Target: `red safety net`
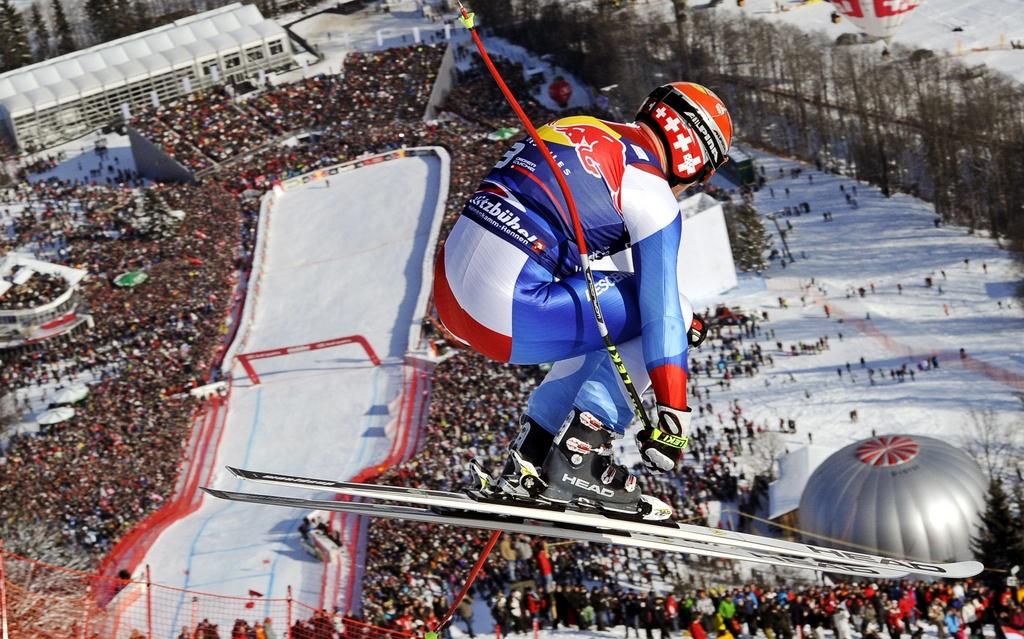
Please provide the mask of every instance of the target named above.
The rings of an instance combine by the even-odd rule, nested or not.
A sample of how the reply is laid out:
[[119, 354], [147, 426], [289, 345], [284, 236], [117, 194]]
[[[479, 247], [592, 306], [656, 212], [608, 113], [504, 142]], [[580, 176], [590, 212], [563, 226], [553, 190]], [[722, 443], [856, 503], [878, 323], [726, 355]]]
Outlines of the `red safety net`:
[[[142, 579], [111, 579], [88, 573], [49, 565], [0, 550], [0, 635], [18, 639], [224, 639], [236, 636], [275, 637], [279, 639], [408, 639], [412, 634], [377, 627], [306, 605], [289, 596], [273, 599], [253, 590], [234, 596], [186, 590], [152, 582], [145, 577], [149, 570], [141, 570]], [[114, 592], [106, 606], [98, 604], [95, 594], [102, 591]]]

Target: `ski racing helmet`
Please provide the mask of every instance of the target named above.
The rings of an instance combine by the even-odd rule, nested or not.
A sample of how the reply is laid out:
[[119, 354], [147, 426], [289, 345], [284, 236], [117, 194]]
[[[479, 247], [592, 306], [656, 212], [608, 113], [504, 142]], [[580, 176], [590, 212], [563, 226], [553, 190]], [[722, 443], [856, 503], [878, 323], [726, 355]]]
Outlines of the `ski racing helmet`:
[[667, 157], [668, 169], [668, 180], [671, 186], [706, 182], [727, 159], [732, 136], [732, 120], [724, 104], [711, 90], [699, 84], [688, 82], [675, 82], [659, 87], [649, 94], [635, 117], [635, 122], [647, 124], [661, 141]]

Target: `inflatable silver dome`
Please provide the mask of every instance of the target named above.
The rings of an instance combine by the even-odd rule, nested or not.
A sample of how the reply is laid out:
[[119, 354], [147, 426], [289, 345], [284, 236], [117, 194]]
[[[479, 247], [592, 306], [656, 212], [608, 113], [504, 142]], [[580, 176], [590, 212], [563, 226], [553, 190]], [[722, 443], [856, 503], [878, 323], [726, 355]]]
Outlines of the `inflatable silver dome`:
[[856, 442], [835, 452], [813, 472], [801, 496], [799, 511], [800, 529], [820, 537], [807, 536], [807, 541], [824, 545], [840, 545], [825, 538], [849, 542], [851, 550], [873, 548], [884, 554], [933, 561], [972, 560], [970, 539], [979, 524], [988, 482], [979, 466], [964, 452], [942, 441], [928, 437], [901, 435], [886, 435]]

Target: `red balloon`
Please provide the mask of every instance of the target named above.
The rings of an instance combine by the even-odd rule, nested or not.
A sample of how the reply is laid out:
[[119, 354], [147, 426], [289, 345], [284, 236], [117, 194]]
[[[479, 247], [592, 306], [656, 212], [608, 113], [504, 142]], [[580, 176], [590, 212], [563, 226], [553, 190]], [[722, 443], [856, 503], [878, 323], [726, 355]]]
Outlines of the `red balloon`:
[[550, 85], [548, 89], [549, 97], [556, 102], [559, 106], [563, 108], [567, 106], [571, 97], [573, 90], [572, 85], [559, 75]]
[[909, 14], [925, 0], [832, 0], [837, 12], [843, 15], [864, 32], [870, 35], [880, 37], [888, 37], [893, 35]]

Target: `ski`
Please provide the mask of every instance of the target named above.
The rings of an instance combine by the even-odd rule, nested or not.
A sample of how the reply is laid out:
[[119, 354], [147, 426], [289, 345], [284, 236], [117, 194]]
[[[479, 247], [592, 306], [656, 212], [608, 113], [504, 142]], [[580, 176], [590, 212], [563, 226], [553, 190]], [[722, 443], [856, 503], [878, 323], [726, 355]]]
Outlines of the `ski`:
[[674, 540], [620, 530], [604, 530], [583, 526], [564, 529], [553, 522], [530, 523], [507, 517], [490, 517], [483, 514], [455, 509], [441, 513], [426, 507], [378, 503], [363, 503], [313, 499], [228, 491], [209, 488], [202, 489], [210, 495], [221, 499], [258, 504], [341, 512], [367, 516], [465, 527], [486, 530], [496, 530], [584, 542], [610, 544], [636, 548], [694, 555], [858, 576], [869, 576], [887, 579], [900, 578], [907, 575], [907, 571], [837, 563], [821, 559], [803, 558], [770, 552], [747, 550], [709, 543]]
[[974, 561], [943, 563], [921, 562], [887, 557], [869, 553], [848, 551], [808, 544], [675, 522], [650, 522], [632, 518], [623, 518], [550, 506], [517, 505], [506, 501], [488, 501], [476, 500], [462, 493], [382, 485], [355, 483], [261, 472], [229, 467], [228, 471], [241, 479], [294, 488], [298, 487], [329, 491], [339, 494], [387, 500], [438, 508], [450, 508], [495, 516], [507, 516], [546, 521], [558, 524], [639, 533], [668, 539], [708, 543], [759, 552], [788, 555], [807, 559], [949, 578], [966, 578], [980, 573], [984, 568], [981, 563]]

